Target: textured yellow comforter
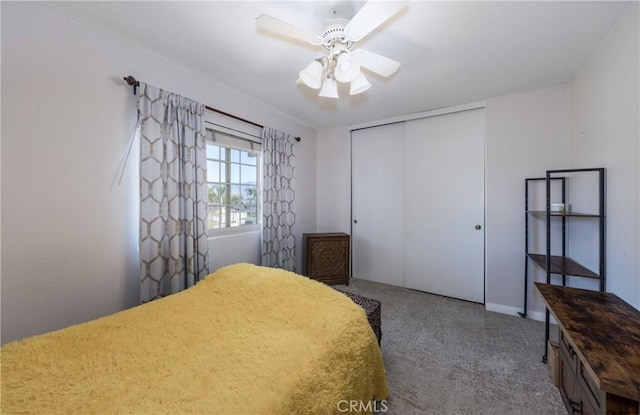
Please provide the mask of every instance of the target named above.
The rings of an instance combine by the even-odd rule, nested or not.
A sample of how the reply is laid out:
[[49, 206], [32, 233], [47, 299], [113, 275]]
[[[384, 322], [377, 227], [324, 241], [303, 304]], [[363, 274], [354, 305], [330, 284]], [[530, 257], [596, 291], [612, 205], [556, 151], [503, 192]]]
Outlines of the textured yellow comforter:
[[228, 414], [294, 414], [338, 413], [349, 405], [341, 401], [357, 400], [364, 403], [387, 396], [384, 368], [380, 348], [362, 309], [345, 296], [326, 286], [288, 272], [245, 264], [240, 264], [218, 270], [193, 287], [180, 293], [103, 318], [57, 331], [7, 344], [1, 349], [1, 413], [59, 413], [82, 414], [124, 413], [147, 414], [217, 413]]

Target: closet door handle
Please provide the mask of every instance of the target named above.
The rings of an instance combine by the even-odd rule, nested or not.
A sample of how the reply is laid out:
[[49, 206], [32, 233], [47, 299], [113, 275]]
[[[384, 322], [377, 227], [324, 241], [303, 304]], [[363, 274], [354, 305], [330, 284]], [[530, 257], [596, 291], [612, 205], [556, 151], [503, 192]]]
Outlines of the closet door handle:
[[354, 219], [353, 222], [355, 224], [359, 223], [358, 222], [357, 219]]
[[476, 224], [478, 225], [475, 225], [475, 229], [478, 230], [482, 229], [482, 226], [480, 224]]

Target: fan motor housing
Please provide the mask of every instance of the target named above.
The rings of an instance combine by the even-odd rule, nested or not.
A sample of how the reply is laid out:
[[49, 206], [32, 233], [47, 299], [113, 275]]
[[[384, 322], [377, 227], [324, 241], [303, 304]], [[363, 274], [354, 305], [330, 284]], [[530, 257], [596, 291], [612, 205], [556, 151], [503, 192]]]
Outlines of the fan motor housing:
[[322, 47], [330, 51], [335, 49], [339, 45], [338, 50], [350, 50], [354, 43], [345, 38], [344, 33], [344, 29], [352, 18], [354, 13], [352, 9], [347, 4], [340, 5], [331, 7], [325, 14], [322, 26], [322, 33], [319, 35], [322, 40]]
[[344, 43], [348, 43], [344, 37], [344, 29], [353, 15], [353, 11], [346, 5], [339, 5], [331, 8], [325, 14], [324, 22], [322, 26], [322, 32], [320, 36], [323, 41], [323, 46], [330, 47], [336, 40]]

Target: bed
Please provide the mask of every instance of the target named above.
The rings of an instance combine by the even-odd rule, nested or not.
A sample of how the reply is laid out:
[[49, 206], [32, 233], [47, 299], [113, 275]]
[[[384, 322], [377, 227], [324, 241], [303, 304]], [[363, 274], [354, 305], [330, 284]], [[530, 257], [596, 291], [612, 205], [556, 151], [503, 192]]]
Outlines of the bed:
[[84, 413], [88, 414], [117, 413], [155, 414], [210, 413], [239, 414], [341, 413], [352, 401], [363, 402], [351, 407], [369, 412], [375, 405], [374, 400], [386, 399], [387, 393], [384, 366], [379, 346], [363, 310], [344, 295], [323, 284], [289, 272], [245, 264], [239, 264], [220, 269], [185, 291], [99, 319], [4, 345], [1, 351], [1, 413]]

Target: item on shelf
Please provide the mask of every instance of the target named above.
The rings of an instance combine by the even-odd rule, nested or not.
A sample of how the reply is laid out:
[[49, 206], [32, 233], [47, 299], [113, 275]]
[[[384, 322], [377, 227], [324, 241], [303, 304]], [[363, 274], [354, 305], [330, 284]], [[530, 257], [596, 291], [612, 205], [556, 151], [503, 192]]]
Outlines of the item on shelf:
[[563, 203], [551, 203], [551, 212], [554, 212], [561, 213], [565, 212], [565, 204]]

